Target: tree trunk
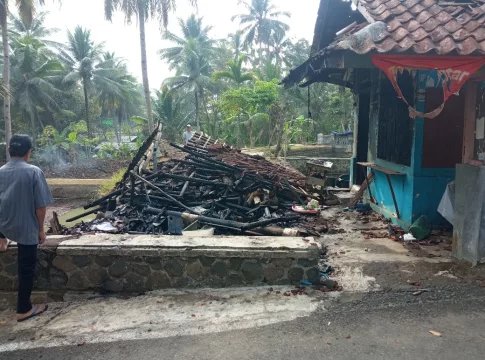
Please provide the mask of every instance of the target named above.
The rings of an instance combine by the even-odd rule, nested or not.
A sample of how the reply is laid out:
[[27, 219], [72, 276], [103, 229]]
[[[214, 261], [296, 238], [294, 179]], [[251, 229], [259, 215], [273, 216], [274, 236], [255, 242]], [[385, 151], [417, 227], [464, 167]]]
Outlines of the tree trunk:
[[240, 144], [241, 130], [241, 123], [240, 114], [238, 114], [237, 127], [237, 131], [236, 144], [237, 148], [240, 148]]
[[33, 147], [36, 147], [36, 140], [37, 134], [35, 124], [35, 119], [34, 115], [30, 114], [29, 115], [29, 116], [31, 124], [31, 129], [32, 141]]
[[[209, 114], [208, 109], [207, 102], [204, 94], [202, 89], [201, 93], [202, 103], [202, 104], [204, 108], [205, 114], [207, 118], [207, 122], [208, 130], [210, 131], [211, 118]], [[215, 137], [215, 130], [213, 127], [212, 131], [213, 130], [210, 135], [214, 137]], [[215, 118], [215, 114], [214, 112], [214, 116]]]
[[117, 111], [109, 110], [109, 117], [112, 117], [113, 121], [113, 125], [116, 139], [118, 144], [121, 142], [121, 129], [120, 131], [121, 124], [120, 120], [117, 115], [116, 112]]
[[255, 140], [255, 143], [258, 143], [259, 142], [261, 138], [264, 133], [264, 130], [266, 129], [262, 128]]
[[91, 126], [89, 116], [89, 105], [86, 80], [84, 77], [82, 81], [83, 85], [84, 96], [85, 106], [85, 111], [87, 127], [88, 134], [88, 138], [92, 139]]
[[2, 33], [3, 51], [3, 81], [6, 92], [4, 99], [4, 117], [5, 131], [6, 153], [6, 157], [7, 161], [10, 160], [10, 157], [8, 149], [10, 140], [12, 136], [12, 129], [10, 109], [10, 73], [9, 44], [8, 40], [7, 19], [7, 14], [6, 10], [3, 5], [4, 4], [3, 0], [0, 4], [0, 20]]
[[253, 133], [252, 122], [251, 117], [249, 117], [248, 122], [248, 128], [250, 140], [250, 148], [253, 148]]
[[146, 103], [147, 117], [148, 122], [149, 132], [152, 132], [154, 128], [151, 102], [149, 82], [148, 78], [147, 55], [146, 47], [145, 24], [145, 16], [144, 12], [141, 8], [138, 12], [139, 12], [140, 41], [141, 56], [142, 76], [143, 80], [144, 94]]
[[195, 110], [196, 122], [197, 130], [200, 131], [201, 131], [200, 125], [199, 112], [199, 101], [198, 94], [198, 90], [196, 87], [195, 92], [195, 105], [196, 109]]
[[277, 137], [277, 141], [276, 150], [275, 149], [276, 156], [279, 156], [279, 154], [281, 150], [281, 146], [284, 134], [285, 134], [286, 117], [283, 115], [281, 119], [279, 120], [281, 120], [279, 128], [279, 133]]
[[119, 140], [121, 143], [121, 141], [123, 134], [123, 120], [121, 116], [122, 115], [119, 115], [117, 120], [118, 122], [118, 130]]

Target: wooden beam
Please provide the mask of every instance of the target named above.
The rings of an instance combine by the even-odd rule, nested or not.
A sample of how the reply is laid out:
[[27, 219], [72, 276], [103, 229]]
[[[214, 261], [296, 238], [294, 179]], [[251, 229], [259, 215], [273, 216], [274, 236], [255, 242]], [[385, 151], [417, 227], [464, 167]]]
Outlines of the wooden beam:
[[344, 68], [365, 68], [374, 69], [376, 68], [372, 61], [372, 54], [358, 54], [352, 51], [348, 50], [343, 53], [343, 62]]
[[365, 181], [362, 184], [360, 188], [356, 193], [353, 198], [350, 202], [348, 206], [350, 208], [354, 207], [360, 200], [363, 196], [366, 189], [370, 188], [370, 184], [374, 179], [374, 173], [370, 172], [367, 177]]
[[357, 7], [357, 9], [370, 24], [374, 23], [375, 22], [374, 18], [370, 15], [366, 8], [363, 6], [361, 2], [358, 2]]
[[467, 85], [465, 96], [464, 124], [463, 154], [462, 163], [471, 163], [474, 159], [475, 138], [476, 116], [476, 112], [477, 90], [478, 89], [477, 82], [469, 81]]

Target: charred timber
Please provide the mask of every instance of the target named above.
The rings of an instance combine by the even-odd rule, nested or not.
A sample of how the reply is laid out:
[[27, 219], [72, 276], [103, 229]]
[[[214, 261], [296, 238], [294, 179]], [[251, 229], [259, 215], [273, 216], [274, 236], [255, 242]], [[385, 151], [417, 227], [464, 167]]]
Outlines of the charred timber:
[[183, 176], [164, 173], [159, 173], [159, 177], [169, 178], [188, 182], [193, 183], [197, 183], [207, 185], [219, 186], [224, 187], [229, 187], [230, 185], [219, 182], [192, 177]]
[[153, 184], [147, 180], [146, 180], [131, 170], [131, 174], [140, 180], [145, 183], [150, 187], [164, 195], [164, 197], [166, 197], [173, 201], [172, 202], [176, 204], [182, 208], [193, 214], [195, 214], [199, 215], [200, 214], [196, 211], [188, 207], [170, 195], [165, 192], [161, 189]]
[[105, 196], [102, 197], [92, 202], [87, 204], [82, 208], [87, 209], [88, 209], [101, 204], [105, 202], [114, 197], [116, 197], [122, 194], [123, 190], [121, 189], [114, 191]]
[[197, 221], [215, 226], [221, 225], [221, 226], [239, 230], [240, 231], [251, 230], [251, 229], [275, 223], [282, 222], [293, 221], [299, 219], [299, 216], [293, 216], [276, 218], [266, 219], [254, 222], [248, 223], [243, 223], [235, 221], [216, 218], [207, 217], [202, 215], [197, 215], [167, 210], [165, 211], [158, 209], [150, 207], [145, 207], [144, 212], [148, 214], [158, 215], [160, 214], [172, 216], [180, 216], [185, 219], [191, 221]]
[[104, 210], [104, 207], [103, 207], [99, 206], [101, 207], [96, 208], [80, 214], [71, 218], [67, 219], [66, 222], [71, 222], [75, 221], [84, 217]]

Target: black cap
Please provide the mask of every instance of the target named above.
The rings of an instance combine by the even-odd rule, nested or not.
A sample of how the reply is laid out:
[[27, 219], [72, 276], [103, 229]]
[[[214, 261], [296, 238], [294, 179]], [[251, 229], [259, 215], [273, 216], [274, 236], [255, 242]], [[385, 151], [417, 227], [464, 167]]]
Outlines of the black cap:
[[11, 157], [24, 157], [32, 148], [33, 147], [31, 138], [27, 135], [21, 134], [16, 134], [12, 136], [12, 137], [9, 144], [9, 153]]

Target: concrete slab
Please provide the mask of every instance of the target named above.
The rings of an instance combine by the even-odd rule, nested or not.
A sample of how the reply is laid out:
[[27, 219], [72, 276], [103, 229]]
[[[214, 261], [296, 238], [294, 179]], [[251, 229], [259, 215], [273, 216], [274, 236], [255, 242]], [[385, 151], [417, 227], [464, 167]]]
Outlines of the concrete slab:
[[308, 242], [299, 237], [268, 237], [246, 236], [164, 236], [95, 234], [97, 235], [87, 235], [74, 239], [61, 242], [57, 249], [57, 254], [82, 255], [97, 254], [101, 251], [106, 255], [121, 255], [127, 252], [140, 252], [147, 255], [159, 256], [160, 254], [189, 257], [199, 256], [202, 252], [206, 256], [222, 256], [239, 257], [274, 258], [286, 257], [297, 258], [309, 258], [314, 259], [319, 257], [321, 252], [321, 245], [316, 242]]
[[93, 185], [98, 186], [102, 185], [107, 181], [109, 181], [109, 179], [75, 179], [55, 178], [48, 178], [47, 181], [48, 185]]
[[[435, 244], [422, 245], [392, 240], [388, 238], [387, 222], [373, 219], [373, 215], [363, 216], [355, 212], [338, 213], [343, 208], [333, 207], [321, 213], [331, 225], [331, 232], [322, 238], [322, 243], [326, 246], [328, 258], [325, 260], [336, 269], [335, 277], [346, 291], [356, 291], [386, 289], [391, 287], [409, 289], [408, 281], [420, 282], [423, 287], [433, 284], [455, 284], [464, 281], [474, 281], [482, 276], [480, 272], [472, 272], [453, 262], [449, 248], [451, 241], [447, 236], [433, 236], [437, 240]], [[362, 232], [379, 234], [384, 233], [383, 237], [365, 238]]]
[[99, 187], [104, 184], [108, 180], [104, 179], [52, 179], [47, 179], [47, 181], [53, 196], [56, 199], [83, 199], [88, 200], [96, 197], [98, 192]]
[[[86, 301], [51, 303], [47, 313], [25, 323], [16, 323], [13, 311], [0, 313], [1, 322], [0, 331], [0, 352], [66, 345], [140, 339], [151, 339], [189, 335], [215, 333], [232, 330], [254, 328], [293, 320], [307, 316], [313, 312], [323, 308], [328, 299], [340, 295], [336, 293], [328, 295], [317, 292], [308, 296], [283, 296], [290, 287], [276, 287], [271, 291], [267, 287], [218, 290], [180, 291], [172, 290], [156, 292], [147, 295], [129, 298], [101, 297]], [[8, 341], [8, 338], [15, 338], [15, 341]]]

